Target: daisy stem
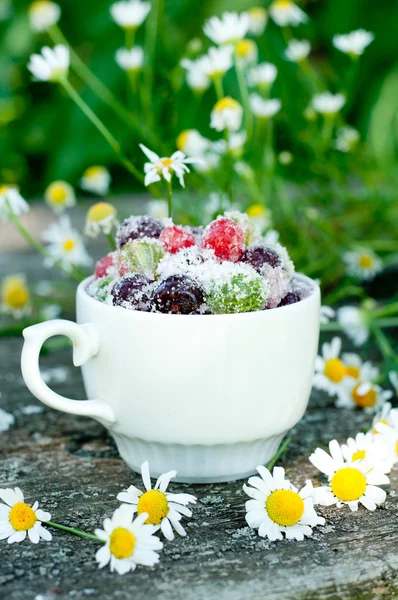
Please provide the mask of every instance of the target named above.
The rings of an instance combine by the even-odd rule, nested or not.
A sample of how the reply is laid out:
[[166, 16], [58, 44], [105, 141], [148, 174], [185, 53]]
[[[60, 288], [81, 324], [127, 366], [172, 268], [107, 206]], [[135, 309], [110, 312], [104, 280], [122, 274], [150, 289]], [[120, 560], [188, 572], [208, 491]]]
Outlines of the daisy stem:
[[237, 54], [236, 49], [235, 50], [234, 57], [235, 67], [239, 88], [242, 103], [244, 108], [245, 120], [247, 135], [247, 143], [251, 140], [253, 132], [253, 116], [249, 104], [249, 96], [248, 89], [243, 70], [239, 62]]
[[153, 93], [153, 78], [156, 49], [158, 37], [159, 25], [163, 18], [164, 6], [164, 0], [156, 0], [146, 24], [144, 56], [146, 57], [143, 75], [144, 82], [143, 91], [145, 90], [143, 97], [145, 100], [145, 112], [149, 124], [153, 126], [154, 112], [152, 99]]
[[385, 318], [377, 319], [376, 322], [379, 327], [384, 328], [389, 328], [398, 327], [398, 317], [394, 318]]
[[106, 236], [108, 240], [112, 250], [116, 250], [116, 246], [115, 241], [111, 233], [108, 233]]
[[129, 28], [125, 30], [125, 44], [127, 49], [129, 50], [133, 48], [135, 43], [135, 37], [136, 29], [132, 28]]
[[388, 339], [379, 326], [376, 321], [371, 321], [370, 327], [373, 333], [380, 350], [383, 356], [387, 360], [391, 359], [389, 358], [394, 358], [395, 354], [393, 349]]
[[54, 264], [56, 266], [61, 269], [64, 273], [73, 278], [77, 281], [80, 282], [86, 277], [75, 268], [76, 267], [71, 266], [71, 270], [66, 269], [61, 261], [57, 261], [53, 259], [53, 258], [47, 250], [36, 238], [32, 236], [29, 232], [23, 225], [16, 215], [12, 211], [8, 203], [7, 202], [9, 210], [9, 218], [10, 222], [24, 238], [32, 247], [46, 258], [51, 260]]
[[375, 310], [374, 316], [377, 318], [398, 314], [398, 302], [394, 302], [376, 311]]
[[60, 81], [60, 83], [71, 98], [104, 137], [112, 148], [125, 168], [141, 183], [144, 184], [144, 176], [123, 153], [119, 143], [109, 131], [107, 128], [92, 110], [85, 102], [70, 83], [66, 77]]
[[167, 192], [168, 210], [168, 217], [172, 219], [172, 181], [170, 178], [170, 181], [166, 182], [167, 184]]
[[217, 100], [221, 100], [224, 96], [224, 93], [222, 79], [220, 76], [217, 76], [212, 79], [216, 94], [217, 98]]
[[49, 521], [46, 521], [45, 524], [46, 525], [53, 527], [84, 538], [90, 539], [103, 544], [104, 542], [102, 539], [92, 534], [90, 534], [78, 529], [66, 526]]
[[286, 451], [291, 442], [291, 438], [289, 437], [284, 440], [284, 441], [281, 445], [276, 453], [269, 463], [267, 464], [267, 468], [270, 472], [277, 462]]

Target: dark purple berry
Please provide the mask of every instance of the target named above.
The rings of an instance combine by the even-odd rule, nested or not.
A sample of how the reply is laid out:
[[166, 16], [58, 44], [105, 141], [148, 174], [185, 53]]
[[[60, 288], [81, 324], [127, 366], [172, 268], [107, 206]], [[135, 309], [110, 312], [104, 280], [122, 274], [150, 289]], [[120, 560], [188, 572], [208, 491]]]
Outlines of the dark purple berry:
[[280, 307], [296, 303], [300, 301], [301, 299], [300, 294], [297, 292], [289, 292], [281, 301], [279, 305], [278, 306]]
[[259, 245], [249, 246], [244, 252], [240, 260], [240, 261], [251, 265], [254, 269], [260, 273], [262, 268], [265, 264], [269, 264], [273, 268], [280, 266], [282, 263], [279, 255], [276, 250], [270, 247]]
[[160, 283], [153, 296], [153, 305], [156, 310], [163, 313], [180, 314], [191, 314], [199, 311], [204, 301], [203, 291], [199, 285], [192, 279], [184, 275], [175, 275], [169, 277]]
[[129, 240], [140, 239], [145, 237], [150, 238], [159, 238], [160, 234], [164, 228], [160, 221], [148, 216], [131, 216], [123, 221], [123, 222], [119, 227], [116, 234], [116, 242], [119, 249], [123, 247]]
[[117, 281], [112, 289], [111, 293], [113, 300], [113, 304], [116, 306], [122, 306], [126, 308], [142, 311], [148, 311], [150, 307], [149, 306], [151, 294], [151, 285], [153, 282], [147, 276], [140, 274], [136, 274], [132, 275], [128, 275], [121, 278]]

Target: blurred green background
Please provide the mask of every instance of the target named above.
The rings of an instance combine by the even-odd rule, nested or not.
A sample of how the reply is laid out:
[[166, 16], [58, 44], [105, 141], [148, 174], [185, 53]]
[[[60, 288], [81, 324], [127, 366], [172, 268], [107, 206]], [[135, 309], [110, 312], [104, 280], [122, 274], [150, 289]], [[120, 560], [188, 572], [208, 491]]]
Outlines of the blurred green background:
[[[106, 164], [112, 171], [114, 193], [140, 188], [117, 163], [107, 143], [57, 86], [32, 82], [26, 67], [30, 54], [50, 43], [47, 34], [32, 34], [27, 19], [28, 0], [0, 0], [0, 181], [18, 184], [26, 197], [41, 196], [46, 185], [54, 179], [64, 179], [76, 185], [84, 169], [93, 164]], [[325, 83], [326, 90], [349, 92], [349, 102], [344, 116], [348, 123], [358, 128], [365, 145], [363, 173], [379, 186], [396, 183], [398, 124], [398, 80], [397, 39], [398, 3], [392, 0], [308, 0], [299, 4], [310, 16], [309, 22], [293, 32], [297, 38], [309, 38], [313, 45], [312, 61]], [[165, 0], [165, 12], [157, 43], [155, 66], [154, 120], [160, 136], [170, 150], [174, 150], [176, 135], [184, 128], [195, 126], [206, 136], [215, 138], [209, 127], [209, 113], [214, 102], [214, 92], [211, 88], [199, 102], [193, 100], [192, 92], [183, 83], [184, 72], [178, 67], [181, 58], [186, 55], [187, 42], [198, 36], [208, 47], [201, 29], [206, 18], [227, 10], [241, 10], [268, 3], [244, 0]], [[61, 29], [80, 56], [123, 102], [128, 102], [126, 77], [114, 60], [115, 50], [124, 45], [123, 33], [112, 21], [109, 12], [110, 0], [58, 0], [62, 10]], [[270, 21], [264, 35], [259, 40], [260, 58], [278, 65], [279, 73], [272, 95], [282, 99], [283, 109], [278, 122], [276, 140], [278, 150], [290, 150], [297, 158], [286, 176], [295, 181], [308, 180], [311, 176], [302, 136], [306, 126], [302, 112], [311, 97], [297, 74], [297, 66], [282, 59], [284, 41], [279, 28]], [[84, 98], [106, 123], [139, 167], [145, 162], [138, 148], [138, 139], [78, 80], [72, 77], [72, 81]], [[333, 48], [331, 41], [334, 33], [344, 33], [361, 27], [375, 32], [375, 39], [358, 63], [353, 66], [349, 58]], [[236, 83], [231, 72], [225, 81], [228, 92], [233, 94]], [[138, 31], [138, 44], [144, 44], [145, 26]]]

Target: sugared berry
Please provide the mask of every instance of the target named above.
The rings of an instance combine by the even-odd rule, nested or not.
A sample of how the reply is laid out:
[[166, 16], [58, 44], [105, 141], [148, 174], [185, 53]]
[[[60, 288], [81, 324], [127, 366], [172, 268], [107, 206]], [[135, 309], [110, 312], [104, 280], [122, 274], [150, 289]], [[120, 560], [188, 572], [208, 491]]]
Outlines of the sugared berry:
[[260, 244], [256, 244], [249, 247], [244, 251], [240, 260], [245, 263], [250, 264], [257, 272], [261, 273], [263, 265], [267, 264], [274, 268], [281, 266], [282, 262], [280, 257], [277, 251], [269, 246], [265, 246]]
[[216, 314], [231, 313], [249, 312], [263, 309], [269, 294], [269, 286], [266, 280], [250, 269], [251, 272], [244, 272], [233, 274], [228, 278], [222, 278], [213, 282], [210, 288], [207, 298], [207, 303], [211, 311]]
[[150, 238], [143, 238], [141, 239], [131, 240], [124, 245], [119, 251], [116, 251], [115, 261], [119, 269], [120, 274], [126, 274], [127, 272], [144, 274], [149, 277], [153, 278], [159, 263], [165, 253], [162, 244], [158, 239]]
[[241, 257], [245, 248], [245, 236], [243, 231], [233, 220], [222, 217], [210, 223], [205, 229], [202, 238], [202, 244], [203, 248], [209, 249], [213, 250], [216, 257], [221, 260], [225, 260], [233, 262], [237, 262]]
[[113, 300], [113, 304], [116, 306], [122, 306], [126, 308], [142, 311], [148, 311], [150, 302], [151, 292], [151, 285], [153, 281], [144, 275], [140, 274], [136, 274], [132, 275], [128, 275], [119, 279], [115, 284], [111, 292]]
[[156, 290], [153, 297], [153, 305], [156, 310], [163, 313], [178, 314], [190, 314], [199, 312], [204, 302], [203, 290], [195, 281], [188, 277], [183, 275], [174, 275], [162, 281]]
[[105, 276], [95, 280], [90, 287], [90, 294], [96, 299], [101, 302], [107, 302], [110, 293], [114, 283], [115, 279], [111, 276]]
[[132, 216], [127, 219], [125, 219], [118, 229], [116, 235], [117, 248], [121, 248], [130, 240], [138, 239], [146, 237], [149, 238], [158, 238], [163, 230], [163, 226], [160, 221], [148, 216]]
[[302, 299], [301, 298], [299, 293], [294, 291], [292, 292], [287, 293], [280, 303], [279, 306], [280, 307], [293, 304], [298, 302]]
[[113, 267], [114, 265], [114, 253], [109, 253], [108, 255], [100, 259], [96, 264], [94, 274], [95, 274], [95, 278], [98, 279], [106, 276], [108, 273], [109, 268]]
[[190, 232], [180, 226], [173, 225], [168, 227], [164, 228], [160, 235], [159, 240], [163, 245], [166, 251], [172, 254], [176, 253], [180, 250], [184, 248], [188, 248], [194, 246], [196, 243], [195, 236]]

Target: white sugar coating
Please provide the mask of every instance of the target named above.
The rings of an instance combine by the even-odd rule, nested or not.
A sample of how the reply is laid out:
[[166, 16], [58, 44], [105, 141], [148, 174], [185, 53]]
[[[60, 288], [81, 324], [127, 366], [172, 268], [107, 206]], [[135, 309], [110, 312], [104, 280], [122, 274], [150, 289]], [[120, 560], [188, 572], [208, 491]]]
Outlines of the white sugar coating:
[[266, 278], [259, 275], [254, 268], [249, 265], [242, 263], [236, 263], [224, 262], [217, 265], [213, 277], [204, 283], [205, 290], [207, 294], [207, 301], [211, 311], [219, 314], [224, 313], [243, 312], [247, 312], [264, 309], [268, 298], [270, 294], [270, 287], [269, 282]]
[[278, 253], [281, 258], [283, 266], [288, 276], [289, 280], [294, 276], [295, 270], [294, 264], [289, 255], [287, 249], [283, 246], [281, 244], [277, 243], [278, 244], [275, 244], [274, 248]]
[[115, 262], [119, 271], [127, 271], [133, 273], [139, 273], [144, 275], [153, 280], [159, 260], [164, 256], [164, 249], [162, 244], [158, 239], [145, 237], [139, 239], [131, 240], [125, 244], [122, 248], [115, 253]]
[[152, 225], [156, 228], [156, 223], [158, 227], [158, 236], [164, 223], [150, 216], [136, 216], [132, 215], [123, 221], [116, 231], [116, 244], [119, 249], [123, 240], [124, 241], [133, 234], [132, 238], [141, 238], [146, 237], [143, 229], [145, 225], [152, 226]]
[[224, 211], [224, 216], [234, 221], [243, 231], [245, 235], [245, 240], [247, 245], [252, 244], [261, 240], [262, 234], [261, 227], [246, 214], [238, 211]]
[[270, 286], [270, 292], [266, 304], [267, 308], [274, 308], [278, 306], [286, 294], [289, 287], [289, 279], [285, 270], [282, 266], [273, 268], [271, 265], [266, 264], [260, 269], [269, 282]]
[[87, 291], [89, 295], [100, 301], [108, 304], [112, 304], [112, 300], [111, 291], [113, 287], [118, 279], [119, 278], [108, 275], [99, 279], [96, 279], [89, 284], [87, 288]]

